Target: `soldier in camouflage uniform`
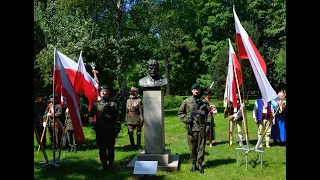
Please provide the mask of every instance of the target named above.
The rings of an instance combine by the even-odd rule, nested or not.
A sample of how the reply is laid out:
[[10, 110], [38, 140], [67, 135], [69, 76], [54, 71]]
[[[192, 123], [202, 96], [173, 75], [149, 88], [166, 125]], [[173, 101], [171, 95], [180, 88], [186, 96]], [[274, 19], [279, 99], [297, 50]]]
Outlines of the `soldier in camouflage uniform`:
[[[46, 124], [44, 123], [42, 118], [45, 112], [47, 105], [48, 104], [43, 101], [43, 96], [39, 93], [37, 94], [36, 95], [36, 101], [34, 103], [34, 124], [38, 133], [40, 136], [40, 138], [42, 134]], [[46, 141], [46, 134], [45, 132], [42, 141], [43, 146], [45, 149]]]
[[126, 115], [125, 120], [128, 130], [129, 137], [131, 146], [134, 150], [136, 147], [135, 148], [134, 135], [134, 129], [136, 129], [137, 141], [137, 147], [140, 148], [141, 146], [141, 131], [144, 123], [143, 114], [143, 104], [140, 98], [137, 97], [137, 89], [134, 87], [133, 86], [130, 90], [130, 96], [126, 103]]
[[68, 143], [70, 152], [77, 152], [77, 146], [75, 137], [74, 133], [74, 129], [72, 123], [71, 116], [70, 118], [69, 108], [67, 108], [65, 112], [66, 118], [65, 131], [66, 129]]
[[[99, 150], [99, 155], [101, 163], [102, 161], [103, 167], [102, 172], [105, 172], [109, 170], [113, 172], [113, 165], [115, 156], [114, 151], [115, 141], [116, 137], [119, 132], [121, 127], [121, 123], [118, 118], [119, 118], [118, 114], [117, 105], [115, 101], [110, 97], [111, 93], [111, 89], [106, 85], [102, 85], [100, 88], [100, 94], [101, 98], [98, 102], [94, 103], [90, 110], [89, 117], [89, 121], [94, 127], [96, 134], [96, 142], [98, 146]], [[95, 114], [97, 118], [95, 122], [93, 118]]]
[[60, 100], [59, 100], [57, 95], [55, 93], [54, 102], [55, 100], [54, 110], [52, 101], [53, 97], [53, 94], [49, 96], [51, 102], [47, 107], [43, 117], [43, 121], [45, 121], [47, 117], [49, 118], [48, 123], [49, 138], [50, 138], [51, 145], [53, 148], [54, 143], [53, 138], [53, 126], [54, 128], [53, 121], [53, 113], [54, 111], [55, 121], [55, 147], [61, 147], [61, 141], [63, 132], [62, 131], [62, 127], [65, 126], [61, 123], [64, 122], [65, 116], [64, 117], [65, 112], [65, 108], [61, 105]]
[[[181, 105], [178, 112], [179, 117], [186, 125], [188, 133], [188, 144], [190, 148], [190, 160], [192, 163], [192, 167], [190, 171], [195, 171], [199, 170], [200, 173], [204, 173], [204, 168], [203, 170], [202, 164], [204, 160], [205, 150], [206, 137], [205, 133], [207, 120], [207, 116], [210, 110], [210, 106], [208, 101], [202, 97], [200, 97], [200, 83], [196, 83], [192, 85], [191, 90], [193, 95], [185, 99]], [[197, 160], [198, 162], [198, 168], [197, 165]]]

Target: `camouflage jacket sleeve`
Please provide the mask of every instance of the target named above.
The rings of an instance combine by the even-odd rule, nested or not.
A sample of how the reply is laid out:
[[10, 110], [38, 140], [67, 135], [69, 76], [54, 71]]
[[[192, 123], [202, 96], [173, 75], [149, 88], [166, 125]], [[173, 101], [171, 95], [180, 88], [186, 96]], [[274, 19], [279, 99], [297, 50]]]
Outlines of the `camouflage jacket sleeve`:
[[181, 121], [185, 123], [187, 119], [186, 114], [187, 116], [186, 108], [187, 110], [187, 99], [185, 99], [182, 104], [181, 104], [179, 109], [178, 111], [178, 115]]
[[61, 104], [57, 104], [56, 106], [55, 104], [55, 110], [54, 114], [55, 112], [55, 117], [58, 118], [66, 117], [64, 115], [64, 113], [65, 115], [64, 110]]
[[143, 124], [144, 122], [143, 109], [143, 103], [141, 99], [140, 98], [139, 105], [139, 109], [140, 123]]

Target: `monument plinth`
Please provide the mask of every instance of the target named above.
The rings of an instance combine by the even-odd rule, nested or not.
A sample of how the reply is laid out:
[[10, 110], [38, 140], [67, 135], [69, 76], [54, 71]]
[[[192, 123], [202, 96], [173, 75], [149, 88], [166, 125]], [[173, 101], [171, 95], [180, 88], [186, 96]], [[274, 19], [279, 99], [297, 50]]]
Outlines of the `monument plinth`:
[[144, 150], [134, 158], [131, 161], [127, 166], [128, 169], [133, 169], [134, 167], [135, 161], [158, 161], [158, 169], [165, 171], [177, 171], [179, 164], [179, 154], [171, 155], [171, 149], [165, 149], [164, 114], [164, 102], [163, 104], [164, 96], [162, 90], [147, 90], [143, 92], [144, 121]]
[[178, 170], [179, 164], [179, 154], [171, 155], [171, 149], [165, 149], [165, 143], [164, 120], [164, 94], [161, 90], [161, 86], [166, 85], [167, 83], [167, 78], [162, 78], [159, 74], [159, 65], [156, 60], [149, 60], [147, 63], [147, 70], [148, 74], [146, 77], [139, 79], [139, 86], [143, 87], [143, 103], [144, 125], [144, 151], [134, 157], [126, 167], [129, 169], [133, 169], [136, 161], [157, 161], [158, 165], [157, 169], [167, 171], [174, 171]]

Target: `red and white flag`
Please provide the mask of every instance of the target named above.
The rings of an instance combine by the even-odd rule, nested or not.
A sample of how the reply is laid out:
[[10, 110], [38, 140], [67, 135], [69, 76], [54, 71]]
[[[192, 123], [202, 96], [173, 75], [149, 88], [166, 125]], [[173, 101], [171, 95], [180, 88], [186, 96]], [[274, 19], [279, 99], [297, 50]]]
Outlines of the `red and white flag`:
[[237, 104], [236, 93], [238, 89], [238, 85], [239, 87], [242, 83], [242, 78], [239, 60], [238, 59], [232, 46], [230, 39], [228, 39], [229, 41], [229, 54], [228, 73], [228, 77], [227, 77], [229, 90], [228, 94], [229, 99], [232, 103], [233, 108], [237, 108]]
[[65, 97], [66, 102], [69, 109], [69, 113], [71, 118], [74, 130], [74, 134], [77, 142], [81, 142], [86, 143], [82, 127], [82, 124], [79, 109], [77, 98], [77, 94], [74, 89], [72, 85], [65, 66], [63, 65], [67, 63], [67, 61], [66, 56], [55, 49], [54, 50], [54, 89], [59, 91], [60, 92], [61, 96]]
[[89, 106], [88, 104], [88, 109], [90, 110], [93, 104], [93, 103], [97, 101], [99, 84], [88, 74], [84, 65], [83, 59], [82, 56], [82, 52], [81, 50], [78, 63], [78, 67], [76, 75], [74, 82], [74, 87], [77, 93], [83, 94], [88, 98]]
[[[245, 30], [241, 24], [239, 20], [235, 11], [235, 7], [233, 5], [233, 10], [235, 22], [236, 33], [236, 37], [238, 49], [238, 52], [239, 58], [248, 58], [250, 62], [252, 68], [256, 79], [263, 99], [267, 102], [268, 102], [278, 97], [276, 93], [270, 84], [266, 76], [267, 71], [265, 62]], [[267, 104], [266, 102], [265, 105]]]

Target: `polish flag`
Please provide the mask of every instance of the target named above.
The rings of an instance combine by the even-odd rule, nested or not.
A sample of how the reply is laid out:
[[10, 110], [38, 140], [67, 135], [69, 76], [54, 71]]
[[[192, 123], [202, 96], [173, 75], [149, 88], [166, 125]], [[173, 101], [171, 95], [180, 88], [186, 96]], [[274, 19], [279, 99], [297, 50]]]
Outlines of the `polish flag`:
[[72, 85], [66, 69], [68, 69], [63, 65], [68, 63], [66, 58], [64, 57], [67, 57], [55, 49], [54, 50], [54, 89], [56, 89], [60, 91], [62, 96], [65, 97], [66, 102], [69, 109], [69, 113], [71, 118], [74, 130], [74, 134], [77, 142], [81, 142], [86, 143], [82, 127], [82, 124], [79, 109], [77, 99], [77, 94], [74, 89]]
[[[247, 57], [249, 60], [254, 73], [256, 79], [263, 99], [267, 102], [268, 102], [278, 97], [276, 93], [270, 84], [266, 76], [266, 65], [263, 59], [255, 46], [240, 22], [235, 11], [235, 7], [233, 5], [233, 11], [234, 15], [236, 32], [236, 36], [238, 48], [239, 58], [243, 58]], [[266, 107], [267, 103], [265, 103]]]
[[[229, 94], [228, 79], [228, 75], [227, 75], [225, 87], [224, 95], [223, 104], [226, 110], [227, 106], [228, 108], [229, 102]], [[228, 69], [229, 71], [229, 68]]]
[[74, 82], [74, 87], [77, 93], [84, 94], [88, 99], [89, 104], [88, 106], [89, 111], [94, 103], [97, 101], [99, 84], [88, 74], [84, 65], [83, 59], [82, 56], [82, 52], [81, 50], [78, 63], [78, 67], [76, 75]]
[[[238, 49], [238, 57], [242, 59], [250, 59], [248, 56], [247, 49], [248, 51], [248, 46], [250, 46], [251, 53], [255, 53], [255, 57], [258, 61], [265, 75], [266, 75], [267, 71], [266, 63], [265, 62], [257, 49], [251, 39], [246, 32], [240, 22], [237, 16], [233, 5], [234, 19], [235, 17], [236, 27], [236, 41]], [[244, 40], [242, 39], [247, 38]], [[250, 53], [249, 54], [251, 57]], [[242, 37], [243, 36], [245, 37]]]
[[229, 95], [229, 99], [232, 103], [232, 107], [237, 108], [237, 104], [236, 93], [239, 85], [240, 86], [242, 83], [242, 79], [240, 65], [237, 57], [231, 43], [230, 39], [228, 39], [229, 41], [229, 54], [228, 73], [228, 78]]

